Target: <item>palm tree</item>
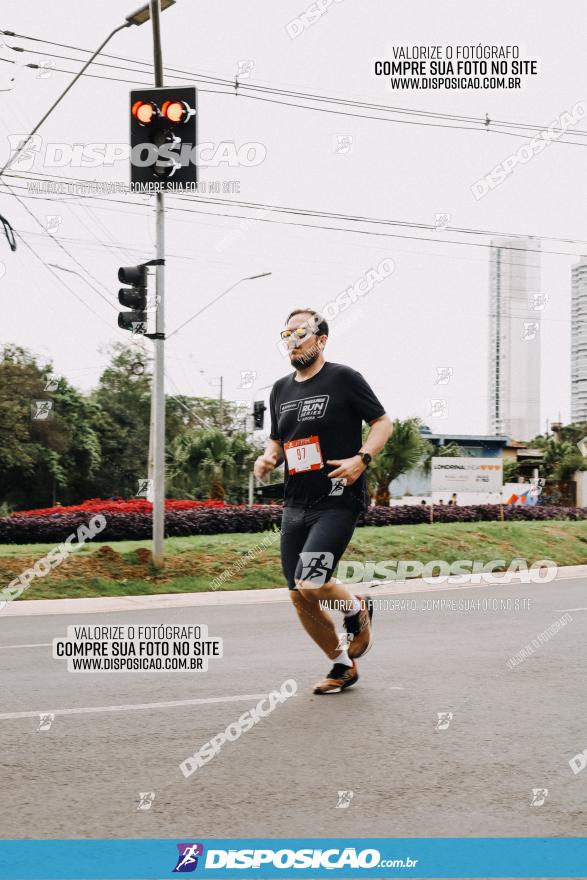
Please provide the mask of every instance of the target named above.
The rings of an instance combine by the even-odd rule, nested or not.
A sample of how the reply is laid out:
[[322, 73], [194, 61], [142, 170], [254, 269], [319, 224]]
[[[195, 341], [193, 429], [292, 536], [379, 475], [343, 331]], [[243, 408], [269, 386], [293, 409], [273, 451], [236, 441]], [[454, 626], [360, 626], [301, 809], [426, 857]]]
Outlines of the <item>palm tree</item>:
[[422, 437], [420, 430], [421, 420], [417, 418], [410, 418], [403, 421], [398, 419], [394, 420], [394, 430], [384, 448], [374, 459], [367, 472], [369, 489], [374, 496], [375, 504], [388, 506], [390, 498], [389, 489], [389, 484], [399, 476], [419, 466], [431, 453], [432, 445]]
[[541, 477], [562, 480], [569, 480], [575, 471], [585, 469], [585, 462], [576, 445], [568, 440], [559, 441], [554, 438], [539, 438], [535, 443], [536, 447], [543, 449], [543, 456], [539, 468]]
[[421, 469], [424, 474], [428, 476], [432, 470], [432, 457], [458, 457], [464, 455], [464, 450], [454, 441], [444, 445], [435, 446], [427, 440], [430, 449], [426, 451], [425, 457], [421, 465]]
[[241, 477], [243, 465], [251, 463], [257, 451], [248, 443], [245, 434], [235, 433], [228, 435], [218, 428], [209, 428], [200, 430], [185, 430], [174, 439], [169, 452], [168, 465], [170, 488], [175, 493], [190, 497], [197, 496], [218, 500], [223, 500], [228, 489]]

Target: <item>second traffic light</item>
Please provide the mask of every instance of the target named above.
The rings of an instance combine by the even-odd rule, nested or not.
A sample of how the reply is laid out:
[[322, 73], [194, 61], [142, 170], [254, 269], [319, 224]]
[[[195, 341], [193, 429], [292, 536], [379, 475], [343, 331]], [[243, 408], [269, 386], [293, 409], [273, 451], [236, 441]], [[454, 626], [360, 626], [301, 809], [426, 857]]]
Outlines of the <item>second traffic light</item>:
[[131, 191], [193, 190], [197, 184], [197, 169], [195, 159], [196, 135], [196, 87], [162, 87], [131, 91], [130, 99]]
[[262, 429], [264, 424], [264, 414], [267, 408], [264, 401], [255, 401], [253, 405], [253, 422], [255, 429]]
[[127, 286], [119, 289], [118, 298], [119, 303], [132, 310], [118, 313], [118, 326], [137, 335], [152, 335], [155, 330], [156, 318], [155, 271], [156, 260], [148, 263], [129, 267], [120, 267], [118, 271], [118, 280]]

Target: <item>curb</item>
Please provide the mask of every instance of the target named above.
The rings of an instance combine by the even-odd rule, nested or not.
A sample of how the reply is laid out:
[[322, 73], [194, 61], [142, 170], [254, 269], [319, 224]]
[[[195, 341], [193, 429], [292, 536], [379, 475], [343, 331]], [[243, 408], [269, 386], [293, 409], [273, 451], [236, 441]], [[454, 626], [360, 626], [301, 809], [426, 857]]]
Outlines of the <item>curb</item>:
[[[207, 606], [251, 605], [289, 602], [289, 589], [279, 587], [255, 590], [203, 592], [191, 593], [69, 599], [20, 600], [7, 604], [0, 614], [0, 619], [29, 616], [103, 613]], [[359, 585], [348, 584], [349, 588], [369, 588], [370, 596], [389, 596], [461, 589], [473, 589], [524, 584], [523, 574], [513, 573], [504, 581], [504, 573], [497, 573], [492, 581], [474, 583], [472, 574], [465, 583], [455, 583], [451, 577], [434, 579], [434, 582], [424, 582], [417, 578], [412, 579], [414, 584], [373, 581]], [[587, 565], [560, 567], [552, 584], [558, 580], [587, 577]]]

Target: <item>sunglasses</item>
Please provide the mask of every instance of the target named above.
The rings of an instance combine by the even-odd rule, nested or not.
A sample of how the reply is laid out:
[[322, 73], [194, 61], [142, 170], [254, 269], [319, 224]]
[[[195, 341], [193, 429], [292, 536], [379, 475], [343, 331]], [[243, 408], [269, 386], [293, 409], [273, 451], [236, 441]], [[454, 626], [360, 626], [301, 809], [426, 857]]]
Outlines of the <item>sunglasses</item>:
[[301, 326], [292, 331], [288, 329], [283, 330], [280, 335], [282, 340], [288, 340], [292, 338], [295, 340], [298, 340], [306, 338], [311, 335], [315, 335], [308, 328]]

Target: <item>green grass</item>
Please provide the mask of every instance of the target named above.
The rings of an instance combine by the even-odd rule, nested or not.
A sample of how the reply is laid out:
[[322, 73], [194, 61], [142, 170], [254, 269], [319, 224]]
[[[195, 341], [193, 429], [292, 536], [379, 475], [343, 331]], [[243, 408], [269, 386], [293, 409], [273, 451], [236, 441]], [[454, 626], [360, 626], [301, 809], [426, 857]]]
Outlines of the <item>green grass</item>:
[[[193, 536], [177, 538], [168, 538], [165, 543], [167, 556], [175, 556], [195, 549], [206, 553], [208, 546], [213, 553], [218, 548], [229, 548], [234, 546], [235, 538], [245, 539], [244, 547], [247, 539], [252, 539], [251, 547], [260, 541], [268, 532], [253, 534], [224, 534], [209, 536]], [[75, 555], [86, 555], [94, 553], [106, 544], [122, 554], [133, 552], [140, 548], [150, 549], [151, 545], [150, 539], [129, 541], [101, 542], [97, 541], [89, 542]], [[23, 556], [32, 556], [39, 558], [49, 552], [55, 545], [54, 543], [36, 543], [38, 544], [0, 545], [0, 559]]]
[[[153, 569], [148, 558], [142, 559], [135, 553], [140, 548], [150, 549], [150, 541], [124, 541], [107, 544], [92, 543], [45, 577], [34, 579], [22, 599], [131, 595], [210, 591], [212, 580], [269, 537], [270, 532], [251, 534], [245, 533], [173, 538], [166, 541], [166, 565], [163, 571]], [[552, 559], [558, 566], [587, 564], [587, 522], [548, 521], [544, 522], [493, 522], [367, 527], [358, 528], [343, 558], [348, 561], [418, 560], [424, 563], [434, 560], [453, 561], [457, 559], [483, 560], [504, 559], [507, 565], [515, 556], [527, 559], [529, 563], [545, 558]], [[222, 590], [256, 589], [284, 586], [279, 557], [279, 543], [277, 533], [274, 540], [223, 584]], [[0, 546], [0, 582], [2, 586], [48, 552], [53, 544]]]

